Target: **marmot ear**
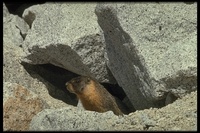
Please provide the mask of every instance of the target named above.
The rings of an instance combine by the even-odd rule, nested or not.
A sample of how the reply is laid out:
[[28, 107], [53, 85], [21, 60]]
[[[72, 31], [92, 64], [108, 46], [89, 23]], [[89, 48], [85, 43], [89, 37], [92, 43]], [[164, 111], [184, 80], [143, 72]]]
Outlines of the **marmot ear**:
[[92, 79], [89, 77], [87, 77], [87, 83]]
[[86, 84], [84, 84], [86, 83], [82, 81], [81, 83], [80, 81], [79, 87], [79, 91], [83, 91], [84, 88]]
[[84, 87], [85, 86], [81, 86], [80, 91], [83, 91]]

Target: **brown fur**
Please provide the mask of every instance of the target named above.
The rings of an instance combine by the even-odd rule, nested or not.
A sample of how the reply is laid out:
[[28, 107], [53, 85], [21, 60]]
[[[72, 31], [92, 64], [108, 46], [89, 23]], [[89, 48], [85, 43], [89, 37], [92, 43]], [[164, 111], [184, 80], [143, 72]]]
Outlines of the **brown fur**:
[[99, 83], [96, 80], [86, 76], [81, 76], [74, 78], [68, 82], [66, 84], [67, 89], [72, 93], [76, 94], [79, 99], [80, 99], [83, 106], [86, 110], [94, 111], [99, 112], [105, 112], [110, 110], [114, 112], [114, 114], [118, 115], [122, 115], [123, 114], [119, 108], [116, 102], [114, 97]]

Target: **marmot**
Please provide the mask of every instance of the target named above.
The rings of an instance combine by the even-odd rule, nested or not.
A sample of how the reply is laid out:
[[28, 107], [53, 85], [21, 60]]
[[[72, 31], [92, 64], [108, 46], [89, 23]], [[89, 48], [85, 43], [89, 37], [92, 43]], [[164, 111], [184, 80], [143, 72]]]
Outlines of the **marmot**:
[[84, 108], [87, 110], [99, 112], [114, 111], [112, 112], [116, 115], [123, 115], [122, 111], [119, 108], [116, 102], [114, 97], [96, 80], [90, 77], [86, 76], [80, 76], [75, 78], [74, 78], [65, 84], [67, 89], [68, 90], [72, 93], [76, 94], [76, 95], [80, 100]]

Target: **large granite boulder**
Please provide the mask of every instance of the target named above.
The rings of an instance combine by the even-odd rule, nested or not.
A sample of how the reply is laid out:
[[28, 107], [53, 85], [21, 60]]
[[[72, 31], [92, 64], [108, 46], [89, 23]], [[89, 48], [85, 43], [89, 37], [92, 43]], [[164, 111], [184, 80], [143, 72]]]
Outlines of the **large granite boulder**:
[[24, 57], [24, 61], [28, 63], [35, 64], [45, 64], [49, 63], [54, 65], [65, 69], [80, 75], [86, 75], [94, 77], [100, 81], [110, 83], [115, 83], [115, 81], [107, 68], [104, 56], [104, 50], [105, 46], [100, 29], [97, 22], [97, 18], [94, 12], [97, 3], [79, 3], [75, 4], [67, 3], [47, 3], [40, 5], [32, 6], [24, 11], [23, 16], [24, 20], [30, 25], [31, 29], [28, 34], [23, 44], [23, 48], [26, 53]]
[[[190, 92], [196, 89], [197, 84], [196, 80], [197, 74], [197, 28], [197, 4], [173, 3], [110, 3], [108, 4], [98, 4], [95, 11], [98, 18], [98, 22], [104, 34], [106, 45], [106, 50], [107, 64], [118, 83], [124, 90], [133, 106], [137, 109], [143, 109], [153, 107], [159, 107], [161, 103], [157, 101], [165, 99], [167, 94], [173, 89], [186, 90]], [[183, 82], [191, 83], [183, 86]], [[172, 80], [174, 82], [166, 82]]]

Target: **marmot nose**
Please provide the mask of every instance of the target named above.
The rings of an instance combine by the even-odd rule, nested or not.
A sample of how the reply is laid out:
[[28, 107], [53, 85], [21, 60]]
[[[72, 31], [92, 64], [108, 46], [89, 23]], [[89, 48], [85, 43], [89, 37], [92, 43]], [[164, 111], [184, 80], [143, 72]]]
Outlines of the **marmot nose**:
[[68, 86], [68, 82], [67, 83], [66, 81], [65, 86]]

